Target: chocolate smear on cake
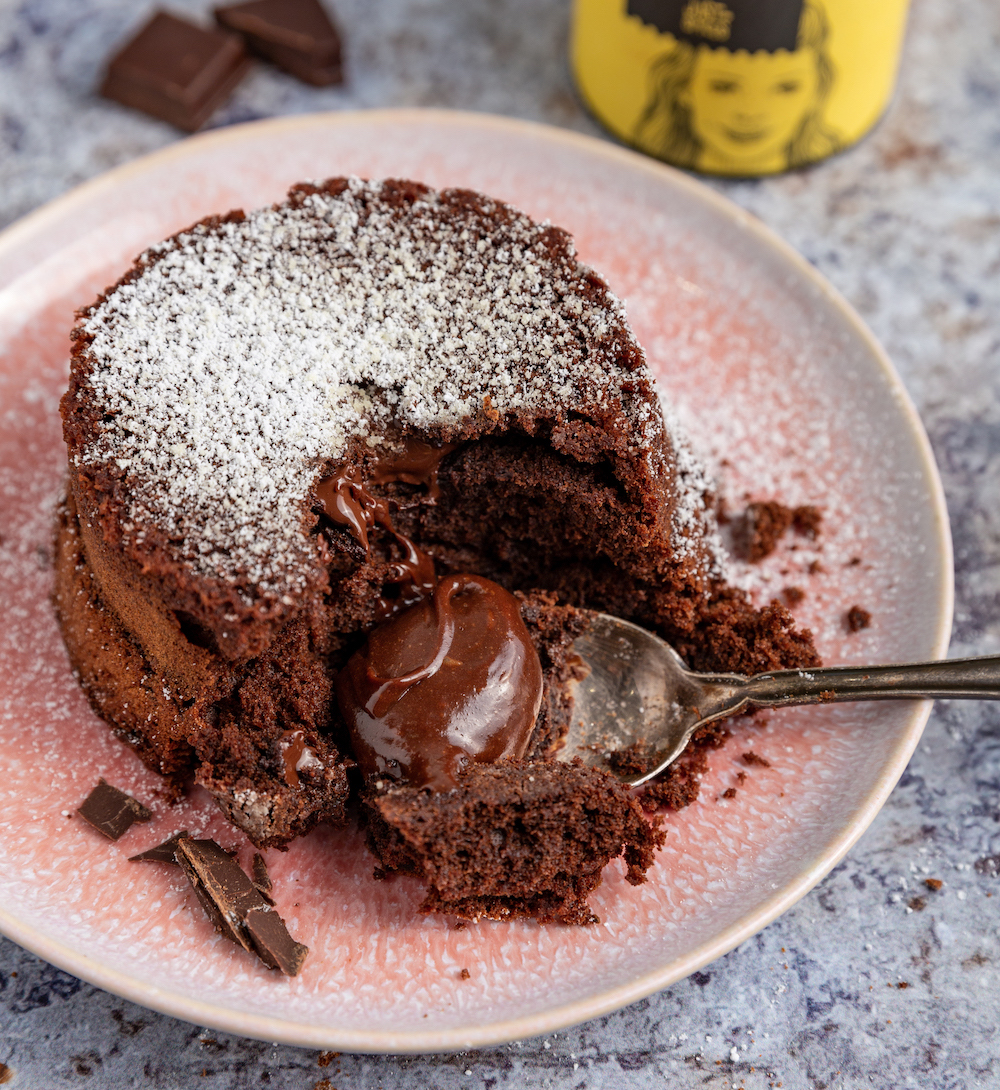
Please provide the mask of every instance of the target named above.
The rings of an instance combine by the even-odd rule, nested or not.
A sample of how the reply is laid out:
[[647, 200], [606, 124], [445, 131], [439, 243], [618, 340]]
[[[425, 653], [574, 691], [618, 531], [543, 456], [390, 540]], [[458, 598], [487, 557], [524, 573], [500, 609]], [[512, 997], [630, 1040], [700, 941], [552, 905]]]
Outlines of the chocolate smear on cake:
[[129, 861], [145, 861], [160, 862], [178, 865], [175, 857], [179, 840], [183, 838], [189, 838], [191, 834], [186, 829], [180, 831], [161, 843], [139, 854], [129, 857]]
[[177, 847], [177, 859], [191, 883], [200, 902], [217, 930], [249, 952], [256, 954], [269, 968], [278, 969], [290, 976], [297, 975], [309, 949], [291, 938], [283, 922], [235, 860], [216, 841], [181, 838]]
[[500, 586], [481, 577], [463, 574], [446, 577], [437, 585], [432, 599], [412, 607], [371, 632], [365, 646], [350, 659], [335, 681], [339, 705], [350, 730], [355, 758], [365, 776], [380, 775], [437, 790], [450, 790], [470, 762], [490, 763], [524, 757], [542, 698], [543, 685], [540, 661], [520, 614], [520, 602]]
[[371, 476], [372, 482], [377, 485], [400, 483], [426, 487], [425, 503], [435, 505], [440, 497], [439, 473], [443, 459], [461, 445], [456, 443], [446, 443], [434, 446], [412, 437], [407, 437], [403, 442], [403, 450], [381, 457], [374, 467]]
[[[343, 466], [320, 481], [315, 490], [321, 513], [333, 523], [347, 528], [366, 553], [370, 551], [370, 534], [377, 524], [394, 536], [403, 556], [392, 564], [385, 582], [398, 588], [398, 594], [394, 597], [383, 594], [378, 603], [378, 615], [383, 619], [433, 593], [435, 584], [434, 560], [409, 538], [395, 531], [387, 502], [371, 493], [359, 467]], [[378, 484], [399, 482], [427, 486], [427, 501], [434, 504], [439, 496], [438, 473], [442, 459], [457, 445], [451, 444], [435, 447], [410, 438], [404, 445], [403, 450], [380, 460], [374, 467], [371, 479]]]
[[134, 823], [150, 821], [153, 815], [149, 809], [135, 799], [100, 778], [97, 784], [76, 812], [89, 824], [111, 840], [117, 841]]

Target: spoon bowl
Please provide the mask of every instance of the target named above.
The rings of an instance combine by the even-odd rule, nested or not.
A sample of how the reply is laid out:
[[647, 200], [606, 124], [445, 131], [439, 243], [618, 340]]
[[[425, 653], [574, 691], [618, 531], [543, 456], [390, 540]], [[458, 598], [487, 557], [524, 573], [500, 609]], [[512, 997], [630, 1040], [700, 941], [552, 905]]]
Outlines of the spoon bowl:
[[588, 627], [574, 642], [572, 650], [583, 662], [583, 677], [573, 683], [574, 706], [569, 732], [556, 758], [565, 761], [581, 758], [585, 765], [603, 768], [627, 784], [637, 787], [658, 775], [680, 756], [700, 726], [754, 708], [884, 699], [1000, 699], [1000, 656], [888, 665], [833, 667], [768, 672], [750, 677], [733, 674], [702, 674], [690, 671], [677, 653], [661, 638], [635, 624], [606, 614], [594, 614]]

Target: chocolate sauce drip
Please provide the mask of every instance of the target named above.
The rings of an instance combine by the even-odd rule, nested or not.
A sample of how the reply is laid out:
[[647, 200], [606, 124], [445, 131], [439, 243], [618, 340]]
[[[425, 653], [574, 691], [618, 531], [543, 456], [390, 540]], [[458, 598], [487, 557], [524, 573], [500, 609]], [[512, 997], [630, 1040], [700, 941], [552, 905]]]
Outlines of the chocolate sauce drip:
[[372, 482], [378, 485], [397, 482], [427, 487], [427, 493], [424, 501], [435, 505], [440, 496], [438, 477], [441, 463], [446, 455], [457, 448], [459, 444], [447, 443], [435, 447], [409, 436], [403, 442], [403, 450], [386, 456], [378, 461], [372, 472]]
[[[435, 584], [433, 559], [409, 538], [394, 530], [387, 502], [372, 495], [357, 466], [344, 466], [318, 483], [316, 493], [324, 514], [334, 523], [347, 527], [358, 542], [368, 551], [370, 532], [377, 523], [392, 534], [403, 553], [403, 557], [392, 564], [386, 582], [400, 587], [398, 598], [379, 598], [378, 613], [382, 619], [432, 594]], [[388, 455], [377, 462], [370, 473], [372, 482], [379, 485], [396, 482], [425, 486], [428, 490], [424, 502], [436, 503], [440, 493], [438, 474], [442, 460], [458, 444], [444, 444], [440, 447], [433, 447], [419, 440], [409, 438], [404, 441], [403, 450]]]
[[293, 730], [284, 732], [280, 741], [284, 766], [283, 770], [285, 782], [291, 787], [296, 788], [300, 787], [300, 780], [298, 774], [298, 764], [306, 750], [305, 736], [303, 730]]
[[364, 647], [350, 659], [335, 681], [339, 705], [350, 731], [355, 757], [364, 775], [383, 775], [435, 790], [449, 790], [457, 785], [457, 775], [471, 762], [489, 763], [525, 755], [542, 696], [542, 670], [515, 598], [499, 585], [475, 575], [449, 575], [437, 585], [432, 599], [422, 601], [371, 632]]

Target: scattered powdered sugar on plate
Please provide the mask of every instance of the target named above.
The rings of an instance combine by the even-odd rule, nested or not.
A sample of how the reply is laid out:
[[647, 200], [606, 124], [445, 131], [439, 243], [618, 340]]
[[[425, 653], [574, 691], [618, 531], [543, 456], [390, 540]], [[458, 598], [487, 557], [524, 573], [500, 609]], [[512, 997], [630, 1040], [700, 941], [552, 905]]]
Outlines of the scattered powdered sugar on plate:
[[478, 211], [458, 214], [434, 190], [402, 206], [383, 185], [354, 179], [339, 193], [315, 192], [237, 219], [197, 226], [143, 254], [140, 273], [118, 286], [86, 314], [88, 380], [105, 415], [98, 437], [78, 457], [83, 464], [110, 464], [125, 473], [130, 497], [126, 523], [152, 523], [165, 533], [197, 571], [278, 591], [304, 583], [313, 552], [303, 528], [308, 493], [322, 463], [344, 456], [352, 439], [377, 445], [394, 424], [445, 434], [487, 406], [501, 414], [588, 411], [622, 405], [635, 442], [658, 449], [663, 427], [647, 400], [621, 388], [628, 369], [603, 347], [613, 338], [635, 345], [620, 303], [611, 293], [593, 292], [589, 271], [551, 243], [566, 236], [484, 197]]

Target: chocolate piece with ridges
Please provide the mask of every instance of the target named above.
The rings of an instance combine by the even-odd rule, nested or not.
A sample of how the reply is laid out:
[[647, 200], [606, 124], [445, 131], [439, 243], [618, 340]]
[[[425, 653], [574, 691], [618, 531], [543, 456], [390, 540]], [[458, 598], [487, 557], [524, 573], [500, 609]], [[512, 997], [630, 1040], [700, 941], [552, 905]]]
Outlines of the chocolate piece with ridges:
[[329, 15], [318, 0], [251, 0], [251, 2], [216, 8], [214, 14], [219, 25], [241, 34], [250, 50], [305, 82], [318, 86], [337, 84], [343, 81], [341, 39]]
[[174, 865], [179, 865], [175, 857], [179, 840], [183, 838], [190, 838], [190, 832], [185, 829], [174, 834], [163, 842], [139, 854], [129, 857], [129, 861], [148, 861], [168, 863]]
[[206, 29], [164, 12], [157, 12], [129, 42], [110, 60], [100, 91], [103, 96], [166, 121], [186, 131], [196, 132], [225, 101], [248, 70], [250, 63], [240, 38], [217, 29]]
[[245, 921], [246, 927], [254, 946], [255, 951], [262, 961], [273, 969], [278, 969], [287, 976], [297, 976], [308, 953], [308, 947], [291, 938], [280, 916], [269, 906], [248, 910]]
[[77, 813], [89, 824], [110, 839], [117, 841], [135, 822], [148, 822], [153, 816], [151, 811], [132, 797], [109, 784], [101, 777], [98, 783], [78, 809]]
[[192, 885], [199, 900], [218, 931], [251, 953], [255, 953], [270, 968], [276, 968], [293, 976], [299, 971], [308, 949], [290, 938], [283, 923], [233, 857], [214, 841], [183, 838], [178, 843], [176, 857]]
[[255, 887], [267, 903], [273, 906], [275, 902], [271, 894], [273, 884], [268, 873], [266, 863], [262, 855], [258, 852], [253, 855], [251, 871], [251, 879]]

